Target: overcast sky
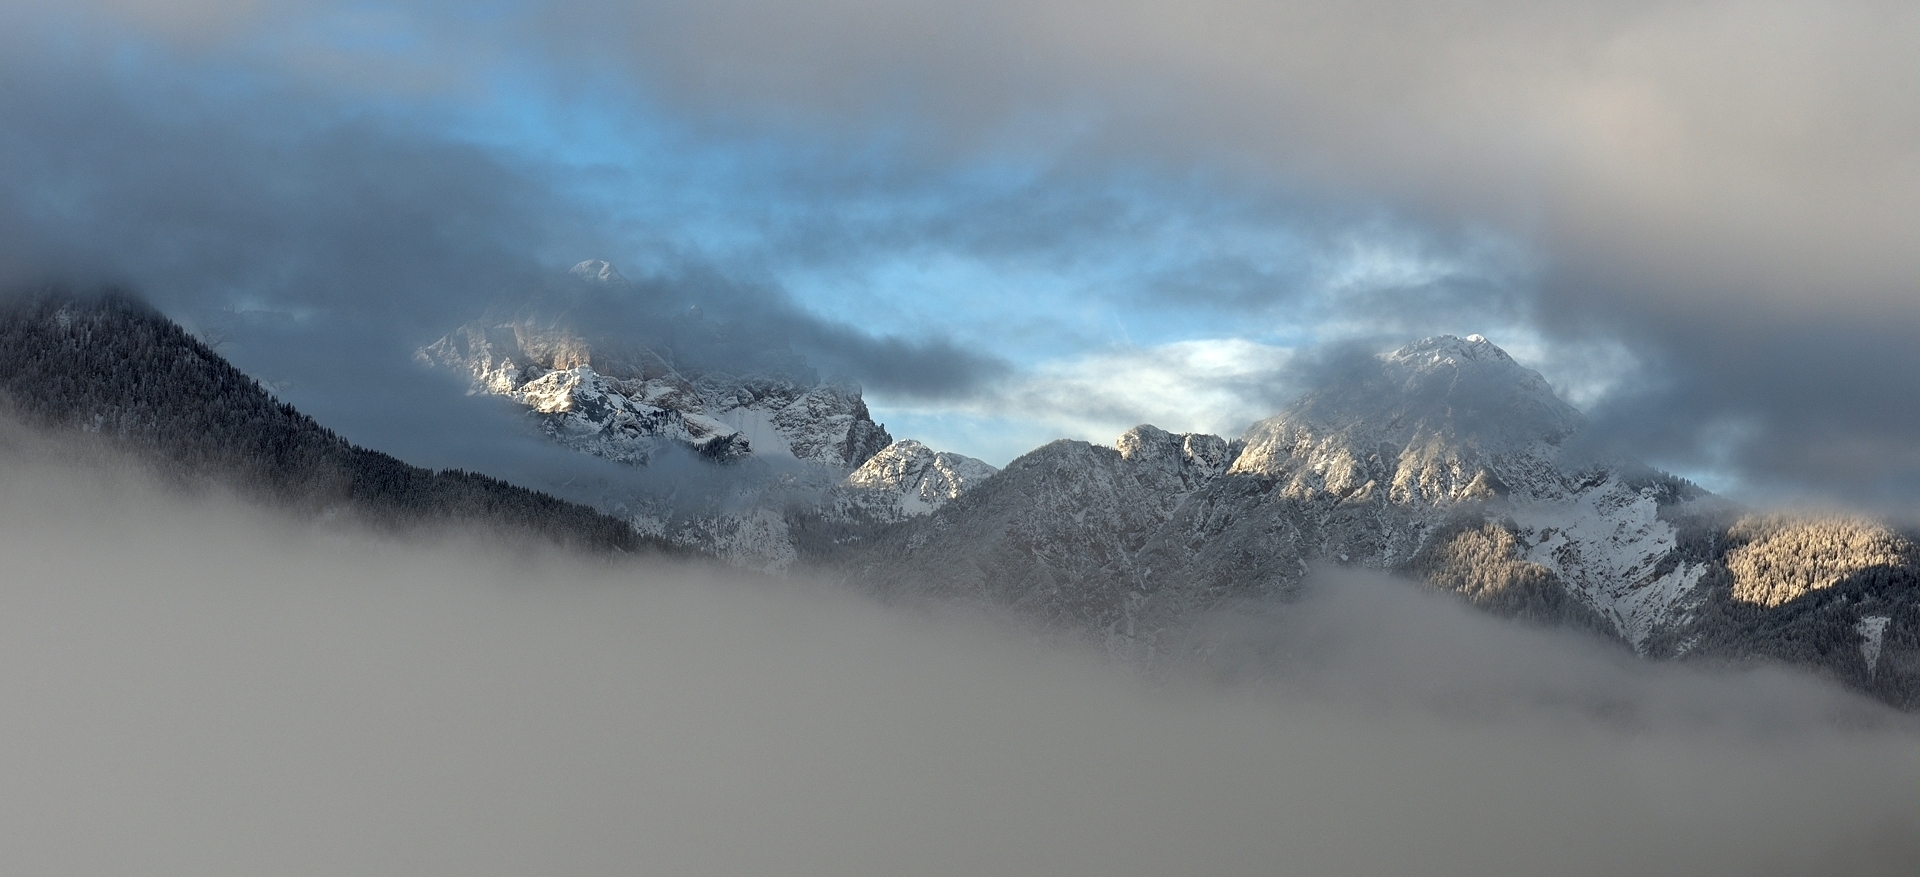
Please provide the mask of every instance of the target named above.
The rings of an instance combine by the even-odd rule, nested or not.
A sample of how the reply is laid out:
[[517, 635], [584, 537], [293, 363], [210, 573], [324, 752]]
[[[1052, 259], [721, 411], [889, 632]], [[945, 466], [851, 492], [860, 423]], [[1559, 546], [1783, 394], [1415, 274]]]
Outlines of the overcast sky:
[[232, 356], [350, 435], [399, 449], [433, 445], [431, 426], [380, 427], [377, 385], [426, 386], [401, 373], [410, 349], [583, 258], [607, 258], [662, 297], [786, 336], [815, 364], [859, 379], [892, 432], [999, 462], [1055, 436], [1105, 440], [1135, 422], [1232, 433], [1285, 404], [1289, 360], [1322, 344], [1359, 342], [1385, 349], [1426, 334], [1483, 332], [1645, 458], [1745, 496], [1817, 496], [1910, 509], [1920, 493], [1920, 12], [1899, 3], [1584, 3], [1011, 2], [319, 3], [0, 0], [0, 263], [11, 279], [126, 282], [182, 320], [206, 322], [225, 308], [286, 312], [309, 340], [305, 353], [236, 337]]

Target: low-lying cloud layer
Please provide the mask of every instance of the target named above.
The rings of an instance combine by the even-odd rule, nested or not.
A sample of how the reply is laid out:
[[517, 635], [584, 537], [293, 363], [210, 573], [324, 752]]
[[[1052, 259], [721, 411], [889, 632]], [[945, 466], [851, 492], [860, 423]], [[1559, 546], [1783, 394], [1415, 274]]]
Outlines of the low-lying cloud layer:
[[23, 874], [520, 873], [1047, 874], [1905, 874], [1920, 862], [1911, 815], [1919, 733], [1909, 720], [1809, 679], [1769, 672], [1719, 674], [1642, 664], [1593, 642], [1517, 629], [1390, 581], [1323, 575], [1303, 603], [1215, 626], [1210, 659], [1169, 669], [1159, 681], [963, 613], [901, 612], [824, 585], [742, 578], [695, 567], [598, 563], [538, 553], [510, 556], [458, 536], [414, 546], [344, 529], [279, 522], [219, 500], [160, 497], [127, 472], [28, 462], [14, 434], [0, 476], [0, 549], [9, 569], [0, 593], [0, 695], [7, 727], [0, 766], [10, 780], [0, 832], [10, 871]]

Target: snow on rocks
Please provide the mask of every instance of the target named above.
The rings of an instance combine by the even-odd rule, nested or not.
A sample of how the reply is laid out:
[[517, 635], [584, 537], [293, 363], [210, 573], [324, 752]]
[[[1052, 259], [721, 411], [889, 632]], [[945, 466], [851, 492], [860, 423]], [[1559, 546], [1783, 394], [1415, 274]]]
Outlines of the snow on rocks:
[[995, 474], [998, 470], [980, 460], [949, 452], [937, 452], [918, 441], [909, 439], [895, 442], [871, 457], [850, 475], [846, 482], [849, 486], [897, 498], [895, 509], [898, 517], [909, 517], [932, 512], [954, 499], [979, 482]]
[[1891, 620], [1890, 616], [1873, 615], [1862, 617], [1854, 629], [1863, 638], [1859, 648], [1865, 661], [1870, 675], [1876, 672], [1883, 645], [1885, 632]]
[[1706, 563], [1666, 563], [1678, 547], [1675, 528], [1659, 518], [1659, 496], [1655, 488], [1636, 489], [1611, 474], [1599, 483], [1565, 496], [1526, 498], [1510, 506], [1522, 540], [1531, 545], [1524, 558], [1554, 571], [1571, 593], [1614, 625], [1621, 637], [1638, 650], [1657, 625], [1678, 621], [1697, 600], [1698, 585], [1707, 568]]
[[718, 462], [754, 456], [803, 461], [850, 471], [892, 440], [882, 427], [872, 421], [857, 386], [847, 382], [811, 382], [787, 376], [706, 372], [691, 380], [672, 366], [668, 357], [647, 348], [607, 345], [602, 350], [564, 327], [524, 318], [502, 323], [475, 321], [420, 349], [415, 358], [428, 365], [462, 371], [472, 378], [469, 392], [504, 396], [527, 407], [548, 435], [574, 449], [624, 463], [644, 465], [667, 443], [676, 443]]

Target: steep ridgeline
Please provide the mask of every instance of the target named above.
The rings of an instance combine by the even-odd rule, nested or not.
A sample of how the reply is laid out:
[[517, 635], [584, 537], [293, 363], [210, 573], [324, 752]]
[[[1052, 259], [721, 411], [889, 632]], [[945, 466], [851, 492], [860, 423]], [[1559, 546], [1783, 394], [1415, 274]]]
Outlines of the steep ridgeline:
[[1900, 705], [1913, 705], [1920, 676], [1920, 553], [1909, 538], [1880, 525], [1858, 520], [1755, 518], [1686, 482], [1628, 460], [1580, 455], [1572, 442], [1585, 420], [1539, 377], [1480, 336], [1430, 338], [1339, 372], [1237, 441], [1137, 427], [1108, 448], [1063, 440], [1038, 449], [937, 511], [887, 532], [853, 559], [857, 577], [884, 592], [977, 600], [1020, 609], [1047, 622], [1103, 639], [1114, 652], [1149, 657], [1168, 643], [1165, 635], [1199, 612], [1295, 591], [1313, 562], [1348, 564], [1414, 575], [1494, 613], [1599, 631], [1650, 657], [1710, 659], [1776, 658], [1810, 665]]
[[1237, 448], [1214, 436], [1170, 434], [1149, 425], [1130, 430], [1111, 449], [1074, 440], [1055, 441], [1015, 460], [997, 474], [930, 514], [887, 531], [853, 556], [837, 559], [880, 592], [984, 601], [1025, 611], [1050, 623], [1126, 640], [1149, 635], [1141, 605], [1159, 572], [1142, 561], [1146, 547], [1193, 494], [1218, 480]]
[[351, 444], [268, 394], [256, 383], [164, 317], [138, 301], [119, 295], [87, 297], [50, 293], [0, 302], [0, 409], [35, 428], [93, 434], [148, 464], [163, 476], [188, 485], [218, 482], [257, 498], [311, 512], [344, 512], [380, 526], [405, 529], [433, 523], [458, 522], [516, 531], [593, 550], [634, 550], [651, 546], [624, 522], [582, 506], [470, 472], [426, 470]]
[[998, 470], [977, 459], [933, 450], [914, 440], [902, 440], [886, 447], [848, 475], [819, 466], [809, 470], [781, 472], [778, 477], [747, 481], [693, 514], [658, 513], [635, 518], [644, 531], [661, 533], [676, 543], [706, 551], [733, 565], [779, 574], [800, 563], [831, 567], [899, 523], [935, 511], [993, 476]]
[[781, 342], [745, 342], [695, 310], [652, 321], [650, 338], [624, 337], [604, 326], [590, 332], [581, 314], [613, 310], [647, 294], [607, 263], [591, 259], [572, 268], [574, 297], [566, 306], [528, 304], [508, 316], [492, 316], [469, 323], [416, 352], [420, 362], [468, 376], [471, 392], [503, 396], [525, 406], [543, 433], [566, 447], [628, 465], [645, 467], [670, 450], [681, 449], [729, 470], [715, 480], [729, 487], [704, 498], [622, 495], [608, 500], [627, 509], [638, 529], [751, 569], [782, 571], [799, 559], [803, 539], [796, 526], [821, 539], [844, 539], [936, 508], [995, 471], [981, 461], [929, 449], [915, 441], [897, 442], [871, 417], [858, 386], [845, 380], [822, 380]]
[[[849, 471], [893, 441], [884, 428], [872, 420], [857, 385], [839, 381], [821, 381], [796, 361], [779, 369], [676, 363], [676, 350], [586, 332], [572, 315], [527, 308], [511, 317], [476, 319], [417, 352], [420, 362], [469, 375], [472, 392], [504, 396], [529, 408], [548, 436], [571, 448], [623, 463], [644, 465], [668, 444], [677, 444], [722, 463], [752, 457], [809, 462]], [[574, 267], [574, 276], [604, 286], [609, 297], [629, 293], [629, 283], [608, 263], [590, 260]], [[696, 315], [681, 316], [711, 334], [718, 330]]]

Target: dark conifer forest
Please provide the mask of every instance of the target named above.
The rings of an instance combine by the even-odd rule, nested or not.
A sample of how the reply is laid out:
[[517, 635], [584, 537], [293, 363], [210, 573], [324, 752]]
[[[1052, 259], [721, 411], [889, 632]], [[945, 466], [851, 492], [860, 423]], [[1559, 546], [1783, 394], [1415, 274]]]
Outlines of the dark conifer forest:
[[0, 300], [0, 406], [29, 426], [49, 431], [91, 433], [146, 464], [167, 481], [189, 487], [219, 483], [250, 497], [306, 513], [345, 512], [377, 528], [408, 531], [431, 525], [473, 524], [542, 537], [566, 546], [599, 551], [632, 551], [657, 547], [638, 536], [626, 522], [584, 506], [470, 471], [425, 469], [353, 444], [281, 401], [159, 312], [128, 294], [113, 291], [87, 295], [50, 290]]

